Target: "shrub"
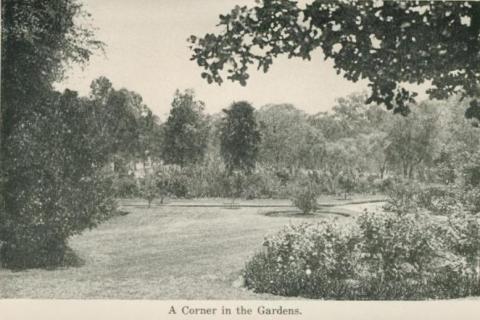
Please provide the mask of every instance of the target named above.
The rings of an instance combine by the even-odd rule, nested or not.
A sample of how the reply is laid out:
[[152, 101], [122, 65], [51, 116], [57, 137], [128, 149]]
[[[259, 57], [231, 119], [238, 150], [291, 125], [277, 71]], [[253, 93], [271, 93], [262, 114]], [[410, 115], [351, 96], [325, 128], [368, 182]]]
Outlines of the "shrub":
[[114, 192], [116, 197], [125, 198], [133, 198], [139, 196], [140, 191], [138, 187], [137, 181], [134, 176], [128, 175], [123, 175], [125, 176], [116, 177], [113, 181], [113, 186]]
[[177, 170], [179, 171], [174, 172], [170, 178], [169, 189], [170, 193], [177, 198], [184, 198], [189, 197], [189, 191], [188, 187], [189, 183], [189, 178], [187, 174], [183, 171]]
[[344, 194], [344, 199], [346, 200], [348, 195], [353, 191], [355, 187], [359, 187], [356, 183], [355, 178], [353, 174], [348, 172], [340, 175], [338, 179], [338, 183], [341, 189], [343, 190]]
[[292, 203], [298, 208], [305, 214], [309, 214], [318, 209], [317, 196], [318, 198], [318, 186], [312, 181], [307, 178], [298, 182], [291, 187], [291, 191]]
[[449, 298], [476, 294], [480, 293], [479, 277], [475, 267], [478, 262], [479, 239], [478, 218], [470, 219], [460, 217], [453, 222], [455, 231], [448, 233], [444, 223], [428, 215], [421, 215], [365, 212], [357, 220], [344, 224], [323, 221], [317, 224], [290, 225], [275, 235], [267, 237], [264, 242], [264, 251], [257, 254], [247, 263], [244, 272], [246, 286], [256, 292], [266, 292], [281, 295], [333, 299], [408, 299]]
[[247, 176], [246, 178], [244, 190], [244, 195], [247, 199], [270, 198], [278, 197], [282, 193], [282, 189], [286, 188], [282, 184], [282, 183], [278, 177], [273, 171], [258, 169], [257, 171]]
[[416, 197], [416, 203], [419, 208], [423, 208], [428, 210], [434, 214], [447, 215], [462, 209], [455, 189], [449, 186], [443, 185], [422, 185], [418, 190]]
[[416, 198], [420, 191], [420, 185], [416, 182], [411, 180], [405, 179], [398, 177], [393, 178], [389, 178], [384, 180], [383, 185], [383, 189], [387, 197], [387, 202], [384, 208], [388, 211], [397, 212], [395, 213], [415, 212], [418, 207]]
[[316, 225], [309, 224], [289, 225], [277, 234], [267, 238], [264, 242], [265, 251], [257, 255], [246, 265], [245, 272], [246, 286], [258, 292], [267, 292], [279, 295], [292, 296], [304, 295], [314, 297], [319, 295], [331, 297], [341, 297], [341, 289], [335, 285], [339, 280], [349, 279], [355, 273], [356, 263], [359, 257], [355, 249], [356, 243], [356, 230], [338, 228], [335, 224], [324, 221]]
[[152, 202], [159, 194], [158, 182], [155, 175], [148, 175], [141, 179], [140, 182], [140, 195], [141, 195], [143, 199], [147, 200], [148, 204], [148, 208], [150, 208]]
[[464, 191], [461, 197], [461, 200], [464, 205], [466, 209], [473, 213], [479, 213], [480, 211], [480, 187], [470, 189]]
[[67, 241], [70, 236], [92, 227], [111, 216], [115, 207], [113, 199], [112, 178], [101, 169], [107, 162], [106, 156], [96, 151], [97, 136], [92, 128], [87, 106], [74, 94], [67, 91], [64, 95], [54, 94], [37, 106], [14, 131], [9, 138], [3, 169], [8, 172], [8, 177], [16, 177], [5, 182], [4, 198], [6, 210], [0, 210], [0, 241], [4, 242], [0, 252], [2, 265], [13, 268], [21, 268], [54, 266], [64, 263], [68, 250]]

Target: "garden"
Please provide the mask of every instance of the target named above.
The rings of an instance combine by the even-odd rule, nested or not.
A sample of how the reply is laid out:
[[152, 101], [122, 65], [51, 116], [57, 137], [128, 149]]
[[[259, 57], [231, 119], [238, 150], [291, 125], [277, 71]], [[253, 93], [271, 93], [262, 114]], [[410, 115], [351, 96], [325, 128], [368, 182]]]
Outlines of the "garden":
[[[291, 1], [260, 1], [252, 7], [236, 7], [220, 19], [218, 34], [188, 37], [190, 54], [199, 77], [217, 85], [227, 79], [246, 87], [251, 64], [266, 73], [279, 54], [309, 60], [317, 47], [347, 81], [367, 80], [369, 90], [342, 95], [326, 111], [310, 113], [292, 103], [253, 103], [233, 97], [216, 113], [193, 89], [175, 90], [164, 120], [145, 101], [139, 92], [114, 84], [106, 75], [92, 79], [87, 95], [71, 89], [57, 90], [54, 83], [62, 80], [69, 64], [84, 64], [105, 47], [90, 27], [77, 23], [79, 17], [88, 16], [79, 2], [68, 0], [14, 2], [2, 1], [2, 89], [0, 134], [0, 298], [107, 299], [261, 299], [400, 300], [449, 299], [480, 296], [480, 121], [478, 51], [480, 28], [480, 3], [407, 2], [363, 3], [313, 1], [305, 7]], [[420, 98], [403, 84], [419, 84], [430, 83], [425, 97]]]

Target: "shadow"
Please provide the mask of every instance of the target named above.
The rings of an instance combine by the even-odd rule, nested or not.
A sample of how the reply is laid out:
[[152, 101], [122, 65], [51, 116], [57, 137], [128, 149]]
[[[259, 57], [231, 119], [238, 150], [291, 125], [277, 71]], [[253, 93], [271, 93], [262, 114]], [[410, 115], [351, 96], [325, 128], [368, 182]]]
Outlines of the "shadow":
[[24, 259], [18, 259], [10, 262], [4, 261], [0, 255], [0, 268], [6, 269], [15, 272], [20, 272], [33, 269], [41, 269], [49, 271], [53, 271], [61, 269], [72, 268], [78, 268], [84, 266], [87, 262], [76, 253], [74, 250], [67, 246], [61, 257], [57, 255], [50, 255], [52, 256], [47, 258], [43, 257], [40, 261], [28, 261]]
[[277, 217], [300, 218], [311, 218], [316, 219], [320, 218], [325, 218], [324, 214], [328, 214], [339, 215], [345, 217], [350, 217], [350, 215], [345, 213], [325, 210], [318, 210], [312, 213], [306, 214], [305, 214], [299, 210], [285, 210], [281, 211], [270, 211], [262, 213], [264, 215], [268, 217]]
[[117, 209], [119, 210], [115, 210], [115, 211], [112, 215], [112, 217], [120, 216], [124, 216], [130, 214], [130, 212], [128, 211]]

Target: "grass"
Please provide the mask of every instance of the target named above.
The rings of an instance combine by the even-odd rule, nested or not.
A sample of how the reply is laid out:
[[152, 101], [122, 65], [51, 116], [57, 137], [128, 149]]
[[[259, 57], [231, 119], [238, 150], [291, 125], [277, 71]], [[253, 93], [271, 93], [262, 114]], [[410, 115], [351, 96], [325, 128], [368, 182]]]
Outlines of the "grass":
[[[300, 222], [303, 218], [312, 221], [311, 217], [280, 215], [274, 217], [266, 215], [268, 211], [286, 209], [279, 207], [245, 207], [234, 210], [220, 207], [190, 207], [156, 206], [149, 208], [137, 202], [120, 208], [130, 214], [115, 217], [95, 229], [71, 238], [69, 245], [84, 262], [83, 266], [50, 270], [35, 269], [17, 272], [0, 268], [0, 298], [85, 299], [277, 299], [281, 297], [265, 294], [256, 294], [234, 284], [238, 280], [246, 261], [258, 251], [266, 234], [276, 232], [291, 221]], [[349, 219], [342, 216], [326, 213], [315, 213], [315, 219]], [[352, 212], [360, 211], [358, 205], [354, 208], [344, 207]]]

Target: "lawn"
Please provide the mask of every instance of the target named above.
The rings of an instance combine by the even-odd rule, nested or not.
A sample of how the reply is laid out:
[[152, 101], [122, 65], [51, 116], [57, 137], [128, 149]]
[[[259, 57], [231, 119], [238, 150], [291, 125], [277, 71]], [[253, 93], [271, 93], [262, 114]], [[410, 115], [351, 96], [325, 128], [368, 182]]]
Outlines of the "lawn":
[[[241, 271], [249, 257], [259, 250], [265, 235], [277, 231], [290, 222], [320, 219], [349, 219], [347, 215], [360, 211], [365, 205], [347, 205], [339, 202], [338, 213], [331, 206], [323, 213], [316, 213], [312, 218], [289, 213], [269, 215], [273, 211], [281, 212], [287, 210], [285, 201], [261, 202], [272, 207], [245, 207], [238, 208], [175, 206], [175, 202], [165, 206], [155, 205], [148, 209], [142, 202], [123, 202], [121, 209], [130, 213], [123, 216], [116, 216], [95, 229], [71, 238], [70, 245], [84, 262], [82, 266], [49, 270], [36, 269], [16, 272], [0, 268], [0, 298], [97, 299], [107, 298], [124, 299], [280, 299], [278, 296], [256, 294], [238, 286]], [[255, 204], [259, 202], [243, 202], [242, 204]], [[195, 201], [181, 203], [192, 205]], [[273, 207], [277, 203], [279, 207]]]

